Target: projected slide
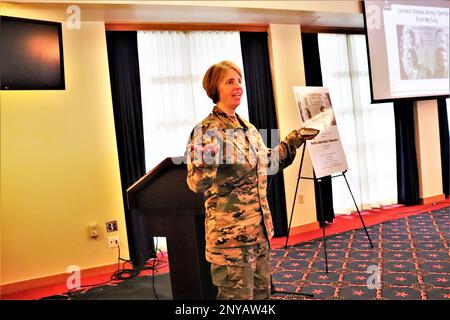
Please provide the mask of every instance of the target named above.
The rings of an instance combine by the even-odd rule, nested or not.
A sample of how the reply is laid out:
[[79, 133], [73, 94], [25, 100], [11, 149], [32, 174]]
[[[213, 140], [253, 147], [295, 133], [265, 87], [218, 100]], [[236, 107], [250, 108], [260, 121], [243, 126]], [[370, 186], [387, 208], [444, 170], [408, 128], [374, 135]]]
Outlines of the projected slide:
[[365, 1], [365, 10], [371, 78], [373, 100], [393, 100], [399, 98], [431, 97], [449, 95], [449, 11], [450, 2], [440, 1], [432, 1], [422, 2], [419, 6], [417, 1]]

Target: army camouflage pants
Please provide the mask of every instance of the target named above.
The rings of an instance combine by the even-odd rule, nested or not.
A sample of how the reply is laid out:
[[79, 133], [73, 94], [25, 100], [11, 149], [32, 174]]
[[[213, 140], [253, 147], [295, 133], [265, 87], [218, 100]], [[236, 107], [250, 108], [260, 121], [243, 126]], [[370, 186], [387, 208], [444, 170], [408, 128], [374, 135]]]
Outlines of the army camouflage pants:
[[270, 251], [268, 242], [253, 245], [240, 248], [243, 257], [246, 257], [243, 264], [235, 265], [221, 265], [211, 264], [211, 275], [213, 284], [217, 287], [218, 291], [217, 300], [264, 300], [270, 298], [271, 283], [270, 262]]

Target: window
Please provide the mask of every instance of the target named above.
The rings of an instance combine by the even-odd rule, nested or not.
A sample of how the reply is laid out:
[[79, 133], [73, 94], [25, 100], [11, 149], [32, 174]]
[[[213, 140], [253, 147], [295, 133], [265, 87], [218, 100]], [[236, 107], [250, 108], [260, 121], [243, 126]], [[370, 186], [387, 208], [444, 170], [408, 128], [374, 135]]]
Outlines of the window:
[[[319, 34], [318, 38], [323, 82], [323, 86], [329, 89], [339, 131], [349, 168], [346, 175], [353, 193], [360, 209], [368, 209], [397, 203], [396, 159], [395, 128], [393, 105], [391, 103], [375, 104], [370, 104], [370, 91], [366, 45], [364, 35], [323, 34]], [[355, 209], [350, 193], [343, 177], [339, 177], [332, 180], [334, 209], [336, 214], [343, 213], [349, 213]]]
[[[194, 126], [211, 112], [214, 103], [207, 96], [202, 86], [202, 79], [205, 72], [212, 64], [225, 60], [231, 60], [243, 70], [242, 58], [239, 32], [225, 32], [205, 31], [191, 32], [169, 31], [138, 31], [138, 49], [141, 80], [141, 88], [144, 128], [146, 170], [150, 170], [167, 157], [183, 155], [189, 134]], [[245, 97], [237, 110], [238, 114], [248, 119], [248, 111], [247, 102]]]

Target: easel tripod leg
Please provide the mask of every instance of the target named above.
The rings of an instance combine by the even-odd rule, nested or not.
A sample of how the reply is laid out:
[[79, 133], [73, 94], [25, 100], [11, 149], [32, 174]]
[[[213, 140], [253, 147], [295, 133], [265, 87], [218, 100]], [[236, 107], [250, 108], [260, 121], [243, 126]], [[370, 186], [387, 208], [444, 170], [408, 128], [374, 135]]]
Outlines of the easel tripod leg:
[[345, 180], [351, 195], [355, 206], [362, 224], [364, 228], [365, 232], [370, 243], [371, 248], [373, 248], [373, 245], [369, 234], [365, 225], [364, 221], [362, 217], [359, 209], [357, 205], [354, 197], [350, 187], [347, 179], [345, 175], [345, 172], [342, 173], [342, 174]]
[[[323, 215], [323, 208], [321, 207], [319, 209], [321, 222], [322, 226], [323, 243], [325, 260], [326, 269], [326, 273], [329, 273], [328, 266], [327, 253], [326, 244], [325, 227], [325, 223]], [[317, 179], [318, 184], [319, 200], [320, 206], [323, 206], [322, 205], [322, 197], [320, 185], [321, 179]]]
[[298, 189], [301, 176], [301, 174], [303, 162], [306, 146], [306, 142], [303, 146], [302, 156], [301, 159], [296, 187], [293, 201], [288, 228], [285, 245], [285, 249], [287, 249], [287, 246], [290, 232], [293, 216], [295, 205]]

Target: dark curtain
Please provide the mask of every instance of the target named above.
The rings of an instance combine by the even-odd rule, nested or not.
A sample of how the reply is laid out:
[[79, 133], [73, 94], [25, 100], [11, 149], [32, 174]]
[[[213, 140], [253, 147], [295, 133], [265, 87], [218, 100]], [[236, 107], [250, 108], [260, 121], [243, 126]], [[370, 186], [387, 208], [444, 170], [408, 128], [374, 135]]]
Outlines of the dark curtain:
[[130, 255], [134, 265], [143, 265], [154, 253], [153, 238], [145, 234], [144, 227], [140, 216], [128, 210], [126, 189], [146, 173], [145, 166], [145, 160], [142, 113], [139, 68], [137, 45], [137, 35], [136, 31], [124, 32], [111, 31], [106, 33], [107, 46], [114, 116], [121, 180], [122, 191]]
[[450, 152], [449, 148], [450, 144], [449, 134], [448, 117], [446, 102], [446, 99], [440, 98], [438, 101], [438, 108], [439, 126], [440, 138], [441, 158], [442, 172], [443, 190], [444, 194], [448, 197], [450, 192], [449, 190], [450, 180], [450, 172], [449, 168], [450, 164]]
[[[302, 39], [303, 55], [305, 70], [306, 86], [323, 86], [318, 42], [318, 35], [315, 33], [302, 33]], [[317, 221], [319, 221], [320, 226], [323, 226], [323, 222], [321, 218], [322, 214], [324, 222], [332, 222], [335, 216], [334, 213], [331, 176], [328, 176], [321, 178], [321, 182], [314, 181]]]
[[[250, 122], [255, 125], [258, 129], [267, 129], [267, 139], [266, 144], [270, 147], [277, 144], [279, 141], [271, 141], [270, 129], [277, 129], [277, 124], [272, 82], [268, 46], [268, 34], [265, 32], [241, 32], [240, 36], [248, 103]], [[268, 200], [273, 220], [275, 237], [287, 236], [287, 219], [285, 197], [284, 181], [282, 172], [274, 176], [269, 176], [268, 195]]]
[[416, 154], [414, 127], [413, 105], [413, 101], [404, 101], [403, 100], [394, 102], [394, 111], [395, 121], [396, 141], [397, 175], [398, 204], [413, 205], [420, 203], [419, 196], [419, 189], [418, 168]]

